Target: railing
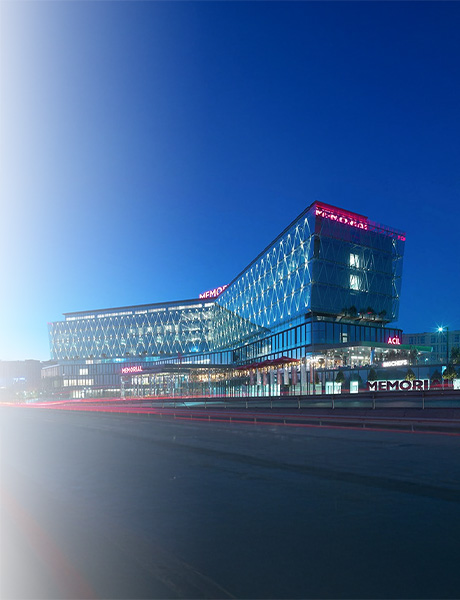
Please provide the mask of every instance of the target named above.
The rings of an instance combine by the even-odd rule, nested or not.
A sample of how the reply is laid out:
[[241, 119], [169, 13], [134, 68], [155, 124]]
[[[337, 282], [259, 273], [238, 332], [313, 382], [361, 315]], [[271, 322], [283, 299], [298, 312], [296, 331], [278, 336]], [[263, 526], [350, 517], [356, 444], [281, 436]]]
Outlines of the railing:
[[[59, 404], [75, 405], [75, 407], [92, 406], [122, 406], [156, 408], [190, 408], [201, 407], [205, 409], [210, 408], [242, 408], [246, 409], [261, 408], [273, 410], [280, 409], [294, 409], [323, 408], [331, 409], [342, 408], [346, 409], [363, 408], [375, 410], [382, 408], [415, 408], [424, 410], [431, 408], [460, 408], [460, 390], [456, 390], [450, 387], [441, 387], [436, 389], [401, 391], [373, 391], [363, 390], [358, 393], [325, 393], [308, 395], [221, 396], [152, 396], [140, 398], [136, 397], [99, 399], [95, 398], [89, 398], [82, 400], [70, 400], [48, 401], [55, 406]], [[44, 400], [38, 404], [48, 403]]]
[[[408, 401], [402, 404], [400, 399], [394, 404], [387, 395], [377, 393], [368, 395], [356, 403], [356, 397], [339, 400], [335, 397], [324, 395], [322, 404], [307, 401], [304, 397], [294, 398], [221, 398], [209, 403], [209, 398], [180, 399], [174, 398], [161, 400], [157, 398], [124, 400], [114, 399], [104, 402], [80, 402], [76, 401], [62, 402], [54, 402], [38, 405], [26, 405], [33, 411], [34, 407], [81, 414], [100, 413], [123, 417], [193, 421], [224, 422], [235, 424], [274, 425], [305, 427], [349, 428], [370, 429], [386, 431], [406, 431], [460, 436], [460, 392], [451, 390], [449, 397], [449, 406], [440, 406], [434, 394], [425, 394], [424, 404], [412, 394]], [[427, 395], [430, 401], [432, 408], [427, 407]]]

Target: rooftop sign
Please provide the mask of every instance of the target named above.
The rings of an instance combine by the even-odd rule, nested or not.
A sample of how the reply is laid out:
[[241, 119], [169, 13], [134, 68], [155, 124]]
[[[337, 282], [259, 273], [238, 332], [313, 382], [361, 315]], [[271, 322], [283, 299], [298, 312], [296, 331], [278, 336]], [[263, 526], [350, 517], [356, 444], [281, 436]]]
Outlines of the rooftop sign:
[[201, 299], [214, 298], [220, 295], [228, 286], [229, 285], [223, 285], [225, 286], [220, 286], [211, 290], [205, 291], [207, 292], [200, 293], [199, 298]]
[[332, 206], [320, 203], [315, 203], [315, 216], [330, 220], [345, 225], [366, 231], [371, 231], [383, 234], [388, 235], [402, 241], [406, 240], [405, 233], [387, 227], [370, 221], [367, 217]]
[[367, 231], [368, 227], [367, 218], [364, 222], [357, 214], [355, 218], [352, 213], [342, 213], [338, 211], [333, 211], [319, 205], [316, 205], [315, 215], [353, 227], [355, 227]]

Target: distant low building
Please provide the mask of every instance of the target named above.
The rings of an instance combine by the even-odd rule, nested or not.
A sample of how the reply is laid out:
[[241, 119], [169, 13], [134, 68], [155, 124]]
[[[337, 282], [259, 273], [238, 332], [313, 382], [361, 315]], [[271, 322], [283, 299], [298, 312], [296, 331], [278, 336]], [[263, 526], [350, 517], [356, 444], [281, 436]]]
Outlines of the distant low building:
[[40, 390], [41, 382], [41, 369], [50, 363], [30, 359], [32, 360], [4, 361], [0, 360], [0, 396], [10, 398], [18, 395], [31, 394]]
[[432, 352], [431, 361], [434, 363], [442, 363], [447, 364], [448, 360], [448, 355], [451, 357], [452, 348], [460, 348], [460, 330], [449, 330], [437, 331], [433, 331], [414, 333], [403, 333], [402, 338], [403, 344], [417, 346], [431, 346]]

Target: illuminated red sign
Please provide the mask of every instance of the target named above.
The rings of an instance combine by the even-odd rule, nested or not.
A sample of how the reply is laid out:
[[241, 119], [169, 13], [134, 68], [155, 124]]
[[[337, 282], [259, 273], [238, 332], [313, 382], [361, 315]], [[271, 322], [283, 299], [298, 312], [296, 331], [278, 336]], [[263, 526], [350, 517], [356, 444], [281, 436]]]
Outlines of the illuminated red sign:
[[389, 337], [387, 341], [388, 344], [396, 345], [400, 345], [401, 344], [401, 340], [400, 340], [399, 336], [395, 336], [393, 337]]
[[227, 285], [223, 285], [225, 286], [220, 286], [211, 290], [205, 291], [207, 292], [200, 293], [199, 298], [202, 299], [210, 298], [214, 298], [218, 296], [226, 289]]
[[123, 374], [138, 373], [143, 371], [142, 367], [140, 366], [133, 366], [131, 367], [124, 367], [121, 369], [121, 373]]
[[381, 225], [371, 222], [367, 217], [325, 204], [319, 204], [315, 204], [315, 215], [319, 217], [352, 227], [367, 231], [373, 231], [394, 237], [399, 240], [404, 241], [406, 240], [405, 234]]
[[343, 214], [338, 212], [334, 212], [330, 210], [320, 206], [316, 206], [316, 210], [315, 215], [324, 218], [354, 227], [364, 230], [368, 230], [368, 223], [365, 221], [359, 219], [357, 215], [356, 217], [351, 213], [347, 214]]

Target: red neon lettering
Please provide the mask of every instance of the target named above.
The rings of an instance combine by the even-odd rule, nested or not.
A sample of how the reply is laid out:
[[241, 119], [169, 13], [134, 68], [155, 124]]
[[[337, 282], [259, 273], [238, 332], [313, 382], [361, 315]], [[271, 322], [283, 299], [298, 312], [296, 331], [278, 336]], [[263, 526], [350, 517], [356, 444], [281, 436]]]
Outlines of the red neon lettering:
[[334, 213], [334, 212], [316, 207], [315, 215], [324, 218], [354, 227], [365, 230], [369, 229], [367, 223], [360, 221], [358, 221], [344, 215]]
[[143, 370], [141, 366], [134, 366], [130, 367], [123, 367], [121, 370], [122, 374], [134, 373], [141, 372]]
[[401, 344], [401, 340], [400, 340], [399, 336], [394, 336], [396, 337], [389, 337], [387, 341], [388, 344], [396, 345], [400, 345]]
[[213, 298], [219, 296], [228, 286], [227, 284], [223, 286], [220, 286], [211, 290], [206, 291], [199, 294], [199, 299]]
[[334, 207], [316, 206], [315, 209], [315, 216], [317, 216], [334, 221], [363, 230], [368, 230], [375, 231], [389, 235], [401, 241], [406, 241], [406, 236], [402, 233], [395, 232], [368, 221], [367, 217], [339, 209], [333, 210]]

